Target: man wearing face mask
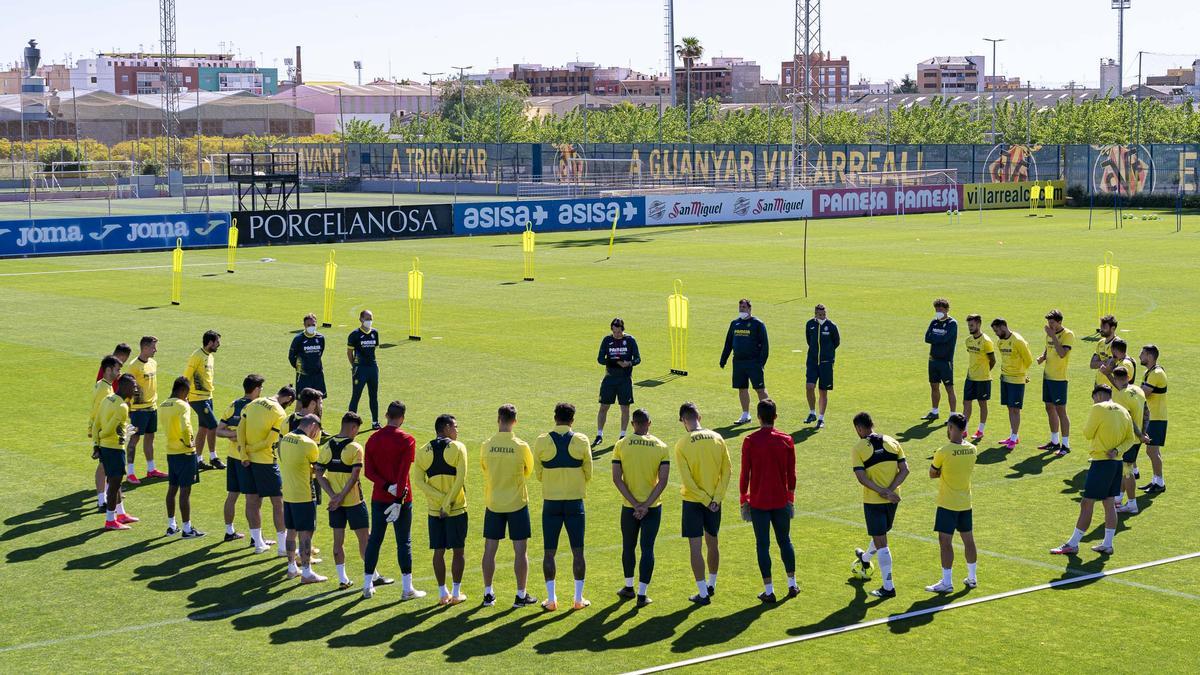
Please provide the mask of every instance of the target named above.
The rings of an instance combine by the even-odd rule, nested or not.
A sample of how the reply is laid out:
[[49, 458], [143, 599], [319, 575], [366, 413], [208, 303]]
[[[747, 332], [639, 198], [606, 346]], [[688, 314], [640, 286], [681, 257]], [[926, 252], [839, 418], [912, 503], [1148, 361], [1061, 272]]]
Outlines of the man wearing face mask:
[[358, 412], [358, 404], [364, 388], [368, 389], [370, 410], [372, 419], [372, 429], [379, 429], [378, 400], [378, 368], [375, 352], [379, 344], [379, 333], [373, 327], [373, 313], [369, 310], [363, 310], [360, 314], [360, 327], [349, 335], [347, 343], [347, 355], [352, 369], [352, 394], [349, 404], [349, 411]]
[[764, 370], [769, 354], [769, 345], [767, 331], [763, 322], [751, 314], [752, 307], [749, 299], [743, 298], [739, 302], [739, 316], [730, 323], [720, 361], [720, 366], [723, 370], [732, 352], [733, 359], [732, 378], [733, 388], [738, 389], [742, 413], [734, 424], [745, 424], [751, 421], [749, 411], [749, 386], [754, 388], [760, 401], [770, 397], [765, 387]]
[[931, 390], [931, 410], [921, 419], [934, 420], [939, 417], [940, 392], [939, 385], [944, 386], [949, 400], [951, 414], [957, 411], [957, 399], [954, 387], [953, 370], [954, 353], [957, 341], [957, 321], [949, 315], [949, 301], [944, 298], [939, 298], [934, 301], [935, 317], [930, 323], [925, 336], [925, 342], [930, 345], [928, 373]]
[[303, 318], [303, 332], [296, 335], [291, 344], [288, 355], [288, 361], [296, 372], [295, 386], [298, 392], [311, 387], [326, 396], [328, 394], [323, 373], [322, 359], [325, 348], [325, 336], [317, 332], [317, 320], [315, 314], [311, 313]]
[[[806, 338], [808, 349], [806, 361], [806, 394], [810, 409], [805, 423], [815, 422], [818, 429], [824, 427], [824, 418], [828, 401], [828, 393], [833, 387], [833, 372], [836, 350], [840, 345], [840, 334], [837, 326], [827, 318], [826, 307], [822, 304], [817, 304], [814, 311], [814, 318], [809, 320], [806, 325]], [[819, 414], [816, 405], [816, 391], [819, 383]]]
[[634, 402], [632, 378], [632, 369], [641, 363], [640, 354], [636, 340], [624, 332], [625, 326], [623, 319], [616, 317], [610, 323], [611, 335], [602, 339], [597, 359], [600, 364], [606, 366], [606, 374], [601, 384], [599, 401], [600, 405], [597, 420], [597, 432], [592, 444], [593, 449], [603, 444], [603, 432], [609, 408], [614, 402], [619, 403], [621, 413], [620, 438], [625, 438], [630, 416], [630, 406]]

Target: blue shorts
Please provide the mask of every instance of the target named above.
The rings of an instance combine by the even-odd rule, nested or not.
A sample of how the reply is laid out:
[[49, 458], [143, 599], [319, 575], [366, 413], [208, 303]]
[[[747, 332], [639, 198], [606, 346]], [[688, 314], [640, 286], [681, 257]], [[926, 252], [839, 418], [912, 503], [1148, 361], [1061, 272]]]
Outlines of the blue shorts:
[[1067, 404], [1068, 392], [1068, 381], [1064, 380], [1057, 380], [1043, 379], [1043, 389], [1042, 398], [1043, 402], [1058, 406], [1064, 406]]
[[193, 452], [184, 454], [168, 454], [168, 484], [172, 486], [189, 487], [199, 482], [198, 458]]
[[1026, 385], [1022, 383], [1012, 383], [1001, 380], [1000, 386], [1001, 396], [1001, 402], [1003, 406], [1014, 409], [1022, 409], [1025, 390]]
[[316, 506], [314, 502], [304, 502], [300, 503], [284, 502], [283, 507], [285, 527], [290, 530], [310, 532], [315, 531], [316, 515]]
[[295, 384], [297, 395], [305, 388], [311, 388], [321, 392], [323, 395], [327, 394], [325, 380], [323, 372], [314, 374], [303, 374], [297, 376]]
[[249, 468], [251, 488], [249, 492], [243, 490], [243, 494], [254, 494], [264, 498], [282, 496], [282, 483], [280, 471], [277, 464], [264, 464], [252, 462]]
[[585, 518], [584, 500], [580, 499], [572, 500], [544, 500], [542, 518], [544, 550], [551, 551], [557, 550], [562, 529], [566, 529], [570, 548], [575, 549], [584, 548]]
[[711, 511], [706, 504], [684, 500], [681, 509], [681, 536], [685, 538], [698, 538], [706, 534], [714, 537], [718, 536], [721, 522], [721, 510]]
[[241, 466], [241, 462], [228, 456], [225, 470], [226, 478], [226, 491], [230, 493], [241, 493], [241, 485], [238, 478], [238, 470]]
[[1129, 464], [1135, 464], [1138, 456], [1141, 445], [1139, 444], [1135, 444], [1122, 454], [1122, 462]]
[[430, 550], [445, 549], [464, 549], [468, 527], [468, 514], [464, 512], [458, 515], [441, 518], [433, 515], [428, 516], [428, 528], [429, 546]]
[[365, 503], [361, 502], [353, 506], [343, 506], [329, 512], [328, 521], [331, 529], [344, 529], [348, 525], [351, 530], [368, 529], [369, 525], [368, 511]]
[[214, 412], [213, 403], [211, 399], [206, 400], [190, 402], [191, 408], [196, 412], [199, 426], [206, 429], [216, 429], [218, 425]]
[[[248, 495], [257, 495], [257, 488], [254, 481], [253, 472], [251, 467], [243, 465], [241, 461], [231, 459], [227, 468], [234, 468], [236, 472], [236, 492]], [[227, 476], [227, 487], [229, 486], [228, 475]]]
[[928, 363], [928, 381], [932, 384], [939, 383], [948, 387], [953, 387], [953, 363], [950, 361], [930, 359]]
[[936, 508], [934, 531], [945, 534], [952, 534], [956, 532], [971, 532], [973, 527], [972, 509], [956, 510], [947, 509], [940, 506]]
[[872, 537], [886, 535], [892, 527], [897, 509], [898, 504], [894, 503], [879, 504], [875, 503], [864, 503], [863, 506], [868, 535]]
[[976, 400], [983, 401], [990, 400], [992, 382], [989, 380], [981, 381], [966, 379], [964, 389], [964, 400]]
[[112, 479], [121, 479], [126, 476], [125, 453], [124, 449], [116, 449], [101, 447], [99, 449], [100, 456], [99, 459], [106, 477]]
[[1119, 493], [1123, 474], [1123, 463], [1119, 460], [1092, 460], [1086, 474], [1083, 497], [1087, 499], [1100, 500], [1112, 497]]
[[817, 384], [821, 390], [833, 390], [833, 380], [834, 361], [817, 363], [815, 362], [806, 362], [806, 384]]
[[157, 411], [152, 408], [147, 410], [136, 410], [130, 412], [130, 423], [137, 429], [136, 433], [141, 435], [154, 434], [157, 430]]
[[531, 524], [528, 505], [516, 511], [503, 513], [485, 509], [483, 529], [483, 535], [485, 539], [501, 540], [505, 538], [507, 529], [508, 538], [514, 541], [528, 540], [531, 536]]
[[633, 405], [634, 400], [632, 378], [621, 376], [610, 376], [606, 375], [601, 382], [599, 398], [599, 403], [603, 405], [610, 405], [616, 402], [623, 406]]
[[1150, 439], [1149, 446], [1160, 447], [1164, 446], [1167, 433], [1167, 420], [1150, 420], [1147, 425], [1147, 434]]
[[740, 361], [734, 360], [732, 367], [732, 387], [736, 389], [745, 389], [749, 388], [758, 389], [765, 389], [765, 383], [763, 365], [758, 361]]

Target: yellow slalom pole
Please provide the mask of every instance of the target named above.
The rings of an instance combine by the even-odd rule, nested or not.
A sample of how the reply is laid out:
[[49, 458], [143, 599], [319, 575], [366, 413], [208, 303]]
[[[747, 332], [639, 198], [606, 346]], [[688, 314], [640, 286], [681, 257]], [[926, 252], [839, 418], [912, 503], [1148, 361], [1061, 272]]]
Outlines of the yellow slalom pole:
[[237, 225], [237, 219], [233, 218], [228, 232], [227, 253], [227, 273], [235, 273], [236, 258], [239, 233]]
[[408, 274], [409, 323], [410, 323], [409, 340], [421, 340], [420, 331], [420, 326], [422, 310], [424, 274], [419, 269], [419, 258], [414, 258], [412, 268]]
[[335, 294], [337, 267], [335, 260], [335, 251], [330, 250], [329, 258], [325, 266], [324, 291], [324, 299], [322, 325], [324, 327], [331, 327], [333, 318], [333, 309]]
[[182, 282], [183, 256], [182, 241], [181, 238], [177, 240], [176, 246], [173, 252], [172, 263], [172, 278], [171, 305], [180, 305], [182, 297]]
[[614, 218], [610, 234], [610, 240], [609, 244], [608, 253], [606, 259], [610, 259], [612, 254], [619, 216], [619, 212]]
[[1097, 267], [1097, 301], [1098, 319], [1108, 314], [1115, 314], [1116, 299], [1119, 277], [1119, 267], [1114, 265], [1114, 257], [1112, 251], [1107, 251], [1104, 256], [1103, 263]]
[[687, 297], [682, 294], [682, 281], [677, 279], [674, 283], [674, 292], [668, 299], [668, 327], [671, 355], [671, 374], [687, 376], [687, 347], [689, 302]]
[[532, 229], [531, 225], [528, 224], [522, 236], [522, 245], [524, 260], [524, 281], [534, 281], [535, 234]]

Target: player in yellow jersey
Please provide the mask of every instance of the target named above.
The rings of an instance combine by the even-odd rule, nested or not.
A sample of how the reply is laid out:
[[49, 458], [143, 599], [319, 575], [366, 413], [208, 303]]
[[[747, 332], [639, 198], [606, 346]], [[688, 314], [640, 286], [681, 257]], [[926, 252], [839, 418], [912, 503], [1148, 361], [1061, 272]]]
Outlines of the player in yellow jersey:
[[[616, 594], [623, 599], [636, 599], [637, 608], [645, 607], [653, 601], [646, 595], [655, 565], [654, 547], [661, 522], [662, 503], [661, 495], [669, 483], [670, 453], [667, 444], [649, 433], [651, 421], [646, 410], [639, 408], [632, 413], [633, 434], [619, 440], [614, 449], [612, 461], [612, 480], [624, 500], [620, 520], [622, 536], [622, 563], [626, 585]], [[634, 589], [635, 549], [640, 542], [641, 560], [638, 569], [638, 585], [636, 593]]]
[[980, 412], [979, 422], [975, 434], [971, 439], [971, 443], [978, 443], [983, 437], [988, 414], [988, 402], [991, 392], [991, 371], [996, 364], [995, 350], [992, 340], [981, 331], [982, 321], [980, 314], [969, 314], [966, 319], [969, 333], [964, 342], [968, 357], [968, 369], [964, 389], [964, 416], [969, 424], [972, 412], [972, 401], [978, 401]]
[[935, 451], [929, 470], [929, 477], [938, 481], [939, 488], [934, 529], [938, 533], [942, 573], [942, 579], [937, 583], [926, 587], [927, 591], [941, 594], [953, 592], [952, 570], [954, 557], [953, 536], [956, 530], [962, 539], [967, 567], [967, 574], [964, 583], [968, 589], [977, 587], [977, 553], [973, 532], [973, 522], [971, 479], [977, 457], [977, 448], [964, 438], [967, 422], [965, 416], [953, 414], [948, 418], [947, 429], [948, 444], [942, 446]]
[[[196, 441], [196, 452], [201, 469], [225, 469], [224, 465], [217, 456], [215, 447], [218, 422], [215, 416], [213, 399], [214, 385], [214, 354], [221, 345], [221, 334], [214, 330], [207, 330], [202, 337], [202, 346], [189, 357], [183, 375], [189, 379], [191, 387], [189, 395], [189, 403], [198, 416], [198, 427]], [[204, 463], [203, 452], [206, 444], [209, 452], [210, 463]]]
[[140, 483], [135, 474], [134, 462], [138, 440], [143, 441], [143, 451], [147, 464], [146, 478], [164, 478], [168, 475], [156, 469], [154, 457], [154, 439], [157, 426], [157, 363], [153, 357], [157, 350], [157, 338], [153, 336], [144, 336], [140, 340], [138, 357], [131, 362], [127, 372], [135, 377], [137, 389], [131, 405], [131, 422], [135, 429], [130, 439], [126, 456], [127, 480], [132, 484]]
[[229, 440], [226, 456], [228, 461], [226, 468], [226, 487], [227, 493], [223, 509], [225, 528], [224, 543], [243, 539], [245, 535], [236, 531], [234, 523], [237, 502], [240, 495], [251, 488], [253, 482], [249, 468], [243, 465], [241, 452], [237, 442], [237, 430], [243, 410], [248, 403], [260, 397], [265, 379], [261, 375], [249, 374], [243, 380], [244, 397], [232, 400], [219, 421], [216, 435]]
[[901, 445], [891, 436], [875, 433], [870, 413], [860, 412], [853, 419], [853, 426], [860, 440], [851, 451], [852, 466], [856, 479], [862, 486], [864, 514], [868, 535], [872, 538], [867, 550], [855, 549], [856, 564], [869, 570], [872, 557], [878, 554], [880, 568], [883, 576], [881, 588], [871, 591], [872, 596], [888, 599], [896, 595], [892, 572], [893, 559], [888, 544], [887, 534], [893, 525], [897, 507], [900, 502], [899, 488], [909, 474], [905, 453]]
[[1132, 417], [1122, 406], [1111, 400], [1112, 392], [1108, 385], [1094, 385], [1092, 396], [1093, 402], [1083, 432], [1089, 443], [1089, 455], [1090, 461], [1080, 505], [1080, 513], [1073, 533], [1066, 543], [1049, 552], [1058, 555], [1074, 555], [1078, 553], [1080, 541], [1090, 526], [1096, 500], [1103, 503], [1105, 531], [1103, 543], [1091, 547], [1093, 551], [1106, 555], [1113, 554], [1113, 540], [1117, 525], [1117, 517], [1113, 497], [1120, 489], [1122, 474], [1121, 454], [1135, 442]]
[[1050, 433], [1050, 440], [1037, 448], [1062, 457], [1070, 452], [1069, 438], [1070, 426], [1067, 410], [1068, 394], [1068, 370], [1070, 354], [1075, 342], [1074, 333], [1062, 325], [1063, 315], [1058, 309], [1053, 309], [1044, 316], [1047, 322], [1044, 328], [1046, 339], [1046, 346], [1043, 353], [1037, 360], [1038, 364], [1044, 364], [1042, 400], [1046, 408]]
[[[691, 566], [698, 593], [688, 599], [697, 605], [709, 605], [715, 592], [719, 563], [718, 535], [721, 522], [721, 505], [730, 481], [732, 470], [728, 449], [720, 433], [701, 427], [702, 417], [695, 403], [685, 402], [679, 409], [679, 420], [688, 434], [677, 441], [674, 449], [676, 465], [680, 473], [682, 502], [681, 524], [682, 536], [688, 540]], [[707, 550], [707, 579], [705, 578], [706, 560], [702, 550], [702, 543]]]
[[312, 540], [316, 524], [316, 505], [311, 492], [311, 474], [313, 465], [319, 457], [319, 449], [315, 439], [319, 437], [321, 426], [320, 419], [314, 415], [307, 415], [299, 421], [295, 431], [286, 434], [279, 440], [279, 470], [282, 480], [284, 520], [287, 531], [285, 538], [288, 563], [287, 578], [300, 577], [302, 584], [325, 582], [327, 578], [315, 573], [312, 568]]
[[[1122, 491], [1115, 496], [1116, 512], [1121, 513], [1136, 514], [1139, 510], [1136, 498], [1136, 485], [1134, 473], [1138, 452], [1142, 442], [1149, 442], [1149, 436], [1145, 433], [1144, 416], [1147, 400], [1141, 388], [1131, 383], [1129, 373], [1124, 365], [1119, 365], [1109, 373], [1105, 375], [1113, 381], [1112, 400], [1122, 406], [1130, 415], [1133, 422], [1135, 442], [1131, 447], [1125, 450], [1122, 457], [1123, 463]], [[1122, 493], [1128, 498], [1127, 503], [1121, 505]]]
[[282, 491], [282, 480], [275, 450], [280, 438], [287, 433], [286, 420], [286, 409], [295, 399], [295, 389], [287, 384], [273, 397], [260, 397], [250, 402], [243, 408], [237, 431], [237, 438], [243, 466], [248, 472], [249, 482], [241, 487], [246, 499], [246, 515], [252, 540], [256, 553], [266, 552], [270, 547], [262, 537], [261, 522], [261, 506], [264, 498], [269, 498], [272, 505], [272, 513], [277, 535], [277, 556], [286, 556], [286, 538]]
[[1150, 483], [1139, 488], [1149, 494], [1165, 492], [1161, 449], [1165, 443], [1167, 431], [1167, 377], [1162, 366], [1158, 365], [1159, 349], [1155, 344], [1147, 344], [1142, 349], [1138, 358], [1145, 369], [1141, 387], [1146, 395], [1148, 412], [1147, 433], [1149, 437], [1147, 444], [1147, 455], [1151, 460], [1153, 471], [1153, 477]]
[[330, 497], [327, 509], [330, 528], [333, 532], [334, 557], [340, 589], [350, 588], [352, 582], [345, 572], [346, 558], [344, 548], [345, 531], [348, 524], [357, 539], [360, 559], [365, 559], [369, 525], [369, 518], [359, 482], [364, 462], [364, 448], [354, 440], [362, 425], [362, 418], [354, 412], [347, 412], [342, 416], [340, 432], [321, 445], [316, 465], [318, 485]]
[[117, 379], [115, 393], [106, 397], [100, 404], [96, 417], [96, 443], [107, 481], [105, 530], [122, 530], [129, 529], [128, 525], [139, 520], [125, 512], [121, 482], [125, 475], [124, 471], [125, 445], [128, 437], [129, 411], [128, 401], [133, 397], [136, 387], [135, 379], [126, 373]]
[[200, 538], [206, 534], [192, 526], [190, 499], [192, 486], [199, 481], [198, 461], [194, 453], [193, 440], [194, 434], [191, 422], [191, 410], [186, 401], [190, 385], [187, 378], [177, 377], [172, 386], [171, 396], [156, 412], [167, 439], [168, 485], [166, 496], [166, 508], [168, 519], [166, 536], [172, 536], [181, 532], [175, 517], [176, 496], [182, 521], [182, 538]]
[[1112, 314], [1101, 316], [1099, 329], [1100, 339], [1097, 341], [1095, 351], [1090, 360], [1089, 368], [1096, 371], [1095, 384], [1112, 384], [1104, 372], [1102, 372], [1101, 367], [1107, 365], [1111, 368], [1116, 366], [1113, 362], [1112, 344], [1117, 337], [1116, 332], [1118, 322]]
[[514, 405], [506, 404], [499, 407], [497, 414], [498, 432], [480, 445], [480, 456], [484, 487], [485, 508], [483, 529], [484, 543], [482, 570], [484, 589], [483, 606], [493, 606], [495, 602], [493, 583], [495, 571], [495, 556], [501, 539], [507, 534], [512, 541], [514, 553], [514, 566], [517, 588], [513, 608], [521, 608], [538, 604], [538, 599], [527, 593], [528, 567], [527, 544], [532, 532], [528, 504], [527, 480], [533, 472], [534, 460], [530, 446], [514, 434], [513, 429], [517, 420], [517, 411]]
[[1026, 384], [1028, 380], [1027, 373], [1034, 360], [1027, 341], [1019, 334], [1009, 329], [1006, 319], [999, 317], [991, 321], [991, 326], [997, 337], [996, 350], [1001, 354], [1001, 376], [1000, 381], [1001, 405], [1007, 407], [1010, 425], [1010, 436], [999, 443], [1011, 451], [1019, 442], [1019, 431]]
[[[103, 357], [100, 366], [100, 378], [94, 383], [90, 408], [88, 417], [87, 436], [92, 441], [92, 453], [93, 459], [100, 460], [100, 454], [98, 442], [98, 416], [101, 404], [107, 397], [113, 394], [113, 384], [120, 375], [121, 362], [114, 354]], [[95, 472], [95, 480], [97, 492], [97, 506], [100, 511], [104, 512], [107, 501], [107, 482], [103, 463], [98, 460]]]
[[566, 530], [573, 561], [572, 568], [575, 584], [574, 609], [582, 609], [591, 605], [583, 596], [586, 567], [584, 555], [585, 513], [584, 502], [586, 487], [592, 476], [592, 458], [588, 437], [572, 430], [576, 409], [571, 403], [557, 403], [554, 410], [555, 429], [539, 436], [535, 441], [533, 449], [536, 476], [543, 484], [543, 503], [542, 524], [544, 544], [543, 570], [548, 598], [540, 605], [547, 611], [557, 610], [556, 579], [556, 554], [562, 529]]
[[[460, 589], [465, 568], [465, 543], [468, 526], [466, 506], [465, 481], [467, 472], [468, 454], [465, 445], [457, 440], [458, 434], [457, 421], [453, 415], [441, 414], [435, 420], [435, 438], [417, 451], [413, 471], [415, 475], [412, 482], [426, 495], [428, 502], [428, 525], [429, 547], [433, 552], [432, 562], [435, 578], [439, 586], [439, 604], [450, 605], [461, 603], [467, 599]], [[445, 554], [447, 549], [452, 550], [452, 590], [447, 590]]]

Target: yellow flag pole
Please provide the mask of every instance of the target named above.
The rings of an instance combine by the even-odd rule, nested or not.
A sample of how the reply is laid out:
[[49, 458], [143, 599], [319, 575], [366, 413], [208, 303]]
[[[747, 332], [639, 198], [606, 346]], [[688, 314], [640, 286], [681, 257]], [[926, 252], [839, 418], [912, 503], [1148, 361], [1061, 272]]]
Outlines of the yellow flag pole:
[[614, 218], [610, 234], [610, 240], [606, 260], [611, 259], [619, 217], [619, 213], [614, 216]]

